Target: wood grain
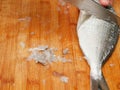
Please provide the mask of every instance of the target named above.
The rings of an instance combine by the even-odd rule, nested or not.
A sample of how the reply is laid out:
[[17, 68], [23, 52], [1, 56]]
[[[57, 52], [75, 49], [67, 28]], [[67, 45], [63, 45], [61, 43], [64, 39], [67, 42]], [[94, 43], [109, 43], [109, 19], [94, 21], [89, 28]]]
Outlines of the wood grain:
[[[67, 5], [63, 6], [56, 0], [0, 0], [0, 90], [90, 90], [89, 66], [83, 57], [83, 55], [79, 46], [76, 32], [76, 28], [79, 12], [76, 8], [68, 4], [67, 3]], [[56, 63], [52, 63], [49, 67], [47, 66], [42, 66], [41, 64], [37, 64], [33, 61], [27, 61], [27, 57], [31, 54], [28, 51], [29, 48], [38, 46], [39, 45], [49, 45], [49, 47], [54, 47], [58, 48], [57, 55], [62, 55], [62, 50], [66, 48], [66, 47], [69, 48], [70, 52], [66, 57], [71, 59], [73, 63], [62, 63], [58, 62]], [[110, 90], [120, 90], [120, 39], [113, 54], [103, 68], [104, 75], [107, 81], [110, 88]], [[60, 78], [54, 75], [54, 72], [56, 72], [66, 76], [69, 77], [69, 81], [66, 84], [60, 81]], [[119, 0], [115, 0], [114, 5], [116, 11], [120, 16], [120, 2]], [[25, 43], [25, 47], [22, 47], [21, 43]], [[68, 5], [71, 7], [67, 8]], [[31, 34], [34, 32], [36, 34]], [[25, 20], [22, 19], [24, 18]]]

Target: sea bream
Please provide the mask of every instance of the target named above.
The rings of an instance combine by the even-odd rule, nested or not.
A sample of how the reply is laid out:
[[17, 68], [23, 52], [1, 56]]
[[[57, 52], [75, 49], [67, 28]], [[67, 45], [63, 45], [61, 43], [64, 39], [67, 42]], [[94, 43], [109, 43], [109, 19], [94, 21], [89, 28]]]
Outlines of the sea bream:
[[77, 31], [80, 47], [82, 50], [90, 67], [90, 71], [91, 81], [92, 90], [98, 90], [99, 85], [100, 86], [102, 90], [109, 90], [102, 74], [101, 67], [102, 69], [103, 63], [104, 62], [106, 61], [111, 54], [115, 46], [118, 39], [118, 25], [115, 23], [111, 21], [105, 21], [101, 19], [99, 19], [92, 15], [90, 15], [86, 12], [83, 9], [82, 11], [81, 9], [80, 14], [77, 27]]

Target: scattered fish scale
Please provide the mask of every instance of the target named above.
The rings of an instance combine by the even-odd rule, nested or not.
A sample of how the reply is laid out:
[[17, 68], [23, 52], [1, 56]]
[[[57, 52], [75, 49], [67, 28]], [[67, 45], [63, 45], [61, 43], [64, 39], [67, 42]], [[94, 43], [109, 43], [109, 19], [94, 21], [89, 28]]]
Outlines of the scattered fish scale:
[[25, 43], [24, 42], [20, 42], [20, 46], [23, 48], [25, 48]]
[[61, 76], [60, 79], [63, 83], [68, 83], [69, 79], [69, 78], [65, 76]]
[[63, 51], [64, 56], [65, 55], [69, 53], [69, 49], [67, 48], [66, 47]]
[[58, 0], [58, 1], [61, 6], [65, 6], [66, 4], [67, 3], [63, 0]]
[[66, 83], [68, 83], [69, 79], [70, 78], [66, 76], [62, 73], [60, 73], [55, 71], [54, 70], [53, 75], [59, 78], [61, 82]]
[[25, 17], [23, 18], [19, 18], [18, 21], [26, 21], [30, 22], [31, 21], [31, 17]]

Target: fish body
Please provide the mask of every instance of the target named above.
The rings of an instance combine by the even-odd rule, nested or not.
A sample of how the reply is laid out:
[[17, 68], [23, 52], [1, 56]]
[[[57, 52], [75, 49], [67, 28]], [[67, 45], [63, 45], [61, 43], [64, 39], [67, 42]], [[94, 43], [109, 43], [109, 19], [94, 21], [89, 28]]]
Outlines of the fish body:
[[104, 87], [103, 83], [104, 84], [106, 84], [106, 83], [103, 76], [102, 75], [101, 67], [103, 66], [103, 62], [105, 62], [105, 61], [111, 54], [114, 49], [115, 46], [118, 39], [118, 27], [115, 23], [111, 22], [109, 22], [99, 19], [92, 15], [90, 15], [86, 12], [82, 10], [81, 11], [80, 16], [78, 21], [77, 30], [78, 37], [80, 46], [84, 54], [89, 65], [91, 69], [90, 71], [90, 75], [92, 80], [92, 85], [94, 89], [91, 90], [98, 90], [98, 85], [100, 85], [101, 83], [102, 90], [109, 90], [108, 87]]

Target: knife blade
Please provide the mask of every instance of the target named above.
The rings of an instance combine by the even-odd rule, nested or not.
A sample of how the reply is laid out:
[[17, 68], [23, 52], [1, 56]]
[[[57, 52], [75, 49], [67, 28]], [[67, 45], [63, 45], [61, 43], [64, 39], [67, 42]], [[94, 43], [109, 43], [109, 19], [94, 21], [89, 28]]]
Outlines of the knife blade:
[[94, 1], [92, 0], [66, 0], [64, 1], [69, 2], [80, 9], [87, 11], [89, 14], [96, 16], [96, 17], [106, 21], [113, 22], [119, 25], [120, 28], [120, 17], [118, 16], [114, 13], [113, 13], [110, 11], [106, 9]]

